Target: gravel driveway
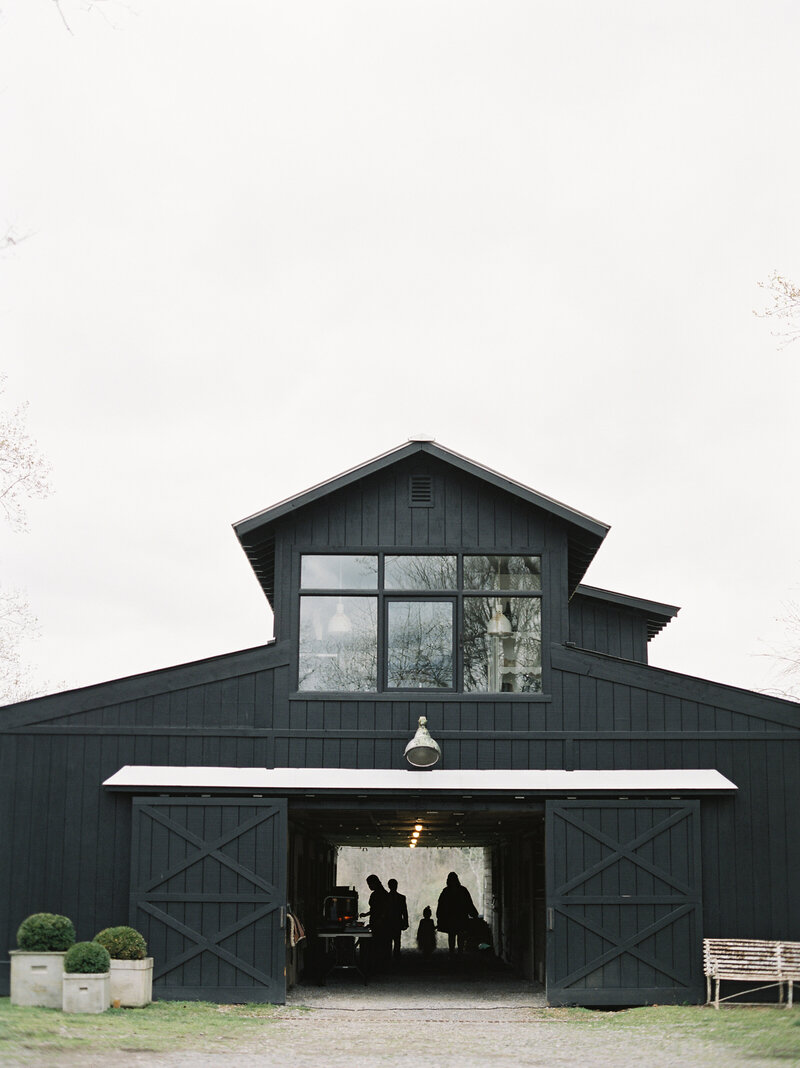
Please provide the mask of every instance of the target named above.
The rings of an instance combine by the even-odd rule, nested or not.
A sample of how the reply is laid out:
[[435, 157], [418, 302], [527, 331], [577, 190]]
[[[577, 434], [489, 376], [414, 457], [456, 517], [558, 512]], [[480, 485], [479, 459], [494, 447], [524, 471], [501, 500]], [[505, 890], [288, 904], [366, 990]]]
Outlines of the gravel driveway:
[[[786, 1062], [735, 1057], [726, 1047], [664, 1032], [663, 1028], [633, 1028], [612, 1032], [597, 1025], [577, 1023], [553, 1009], [537, 1016], [531, 1009], [471, 1007], [467, 1008], [411, 1009], [316, 1009], [310, 1013], [291, 1010], [270, 1028], [263, 1043], [234, 1046], [224, 1054], [179, 1053], [169, 1054], [125, 1054], [124, 1064], [187, 1068], [329, 1068], [525, 1068], [621, 1068], [628, 1065], [646, 1068], [715, 1068], [747, 1065], [751, 1068], [786, 1068]], [[107, 1068], [121, 1063], [118, 1058], [92, 1062], [92, 1068]]]
[[[633, 1023], [616, 1027], [607, 1013], [579, 1013], [547, 1007], [541, 988], [503, 973], [474, 972], [456, 967], [425, 975], [417, 971], [378, 978], [365, 987], [351, 974], [332, 976], [325, 987], [298, 987], [290, 991], [287, 1005], [259, 1031], [237, 1035], [234, 1026], [224, 1039], [225, 1052], [192, 1051], [163, 1053], [127, 1048], [114, 1053], [34, 1062], [63, 1068], [124, 1068], [147, 1065], [151, 1068], [419, 1068], [623, 1068], [628, 1065], [646, 1068], [745, 1068], [788, 1068], [788, 1061], [738, 1056], [728, 1046], [667, 1027]], [[8, 1064], [33, 1063], [15, 1060]]]

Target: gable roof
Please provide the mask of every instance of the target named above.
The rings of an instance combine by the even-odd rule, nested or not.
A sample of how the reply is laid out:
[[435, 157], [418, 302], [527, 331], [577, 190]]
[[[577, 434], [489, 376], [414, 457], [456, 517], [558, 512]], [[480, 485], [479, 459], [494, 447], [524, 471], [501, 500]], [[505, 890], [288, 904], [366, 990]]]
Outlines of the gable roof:
[[267, 597], [271, 602], [274, 585], [274, 522], [283, 517], [419, 453], [425, 453], [561, 519], [568, 525], [569, 569], [570, 592], [576, 587], [609, 530], [608, 525], [449, 449], [428, 440], [413, 439], [402, 445], [258, 512], [234, 524], [233, 528]]

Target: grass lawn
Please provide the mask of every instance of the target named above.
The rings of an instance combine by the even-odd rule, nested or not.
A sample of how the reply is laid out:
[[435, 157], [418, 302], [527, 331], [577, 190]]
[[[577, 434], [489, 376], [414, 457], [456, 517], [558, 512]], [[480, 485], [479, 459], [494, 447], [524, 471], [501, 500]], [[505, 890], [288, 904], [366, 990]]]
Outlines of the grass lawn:
[[716, 1010], [712, 1008], [693, 1006], [656, 1006], [631, 1009], [614, 1013], [601, 1013], [607, 1027], [655, 1030], [663, 1030], [665, 1034], [679, 1033], [688, 1037], [708, 1041], [716, 1041], [732, 1048], [745, 1057], [765, 1059], [774, 1058], [789, 1064], [800, 1064], [800, 1005], [791, 1010], [771, 1005], [758, 1006], [731, 1006]]
[[[223, 1052], [254, 1047], [279, 1020], [294, 1019], [302, 1028], [302, 1018], [314, 1016], [314, 1010], [266, 1005], [219, 1005], [201, 1002], [157, 1002], [144, 1009], [112, 1010], [100, 1015], [67, 1015], [55, 1010], [11, 1006], [8, 998], [0, 998], [0, 1064], [9, 1056], [35, 1064], [39, 1058], [56, 1061], [59, 1055], [76, 1057], [106, 1053], [188, 1051]], [[651, 1039], [662, 1033], [666, 1039], [680, 1037], [720, 1043], [720, 1063], [724, 1063], [726, 1045], [747, 1058], [774, 1058], [787, 1063], [800, 1063], [800, 1006], [791, 1011], [775, 1007], [729, 1007], [720, 1011], [694, 1006], [656, 1006], [613, 1012], [601, 1012], [582, 1009], [531, 1009], [530, 1023], [539, 1019], [580, 1029], [626, 1031], [635, 1043], [637, 1035]]]
[[12, 1006], [8, 998], [0, 998], [0, 1065], [4, 1059], [4, 1054], [29, 1055], [33, 1064], [35, 1053], [52, 1056], [60, 1052], [64, 1054], [88, 1054], [114, 1051], [131, 1052], [162, 1052], [176, 1050], [199, 1050], [222, 1052], [259, 1036], [282, 1009], [271, 1005], [219, 1005], [202, 1002], [156, 1002], [143, 1009], [111, 1009], [99, 1015], [65, 1014], [57, 1010]]

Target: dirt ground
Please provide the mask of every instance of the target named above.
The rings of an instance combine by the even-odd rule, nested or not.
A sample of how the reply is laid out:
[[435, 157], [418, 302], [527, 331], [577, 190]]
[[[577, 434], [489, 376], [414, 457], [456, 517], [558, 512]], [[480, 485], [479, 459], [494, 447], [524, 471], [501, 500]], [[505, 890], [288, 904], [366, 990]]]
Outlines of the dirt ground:
[[414, 1009], [314, 1009], [309, 1013], [290, 1009], [266, 1030], [263, 1042], [232, 1043], [224, 1053], [183, 1052], [157, 1053], [127, 1049], [114, 1055], [53, 1061], [61, 1068], [109, 1068], [122, 1065], [155, 1068], [304, 1068], [488, 1068], [577, 1068], [623, 1068], [628, 1065], [646, 1068], [737, 1068], [787, 1068], [788, 1061], [735, 1056], [727, 1047], [669, 1033], [663, 1028], [638, 1028], [612, 1033], [597, 1026], [582, 1026], [552, 1010], [533, 1018], [531, 1009], [466, 1007], [462, 1008]]
[[495, 975], [454, 968], [449, 972], [394, 974], [377, 978], [365, 987], [354, 973], [332, 974], [325, 987], [301, 986], [290, 991], [287, 1003], [259, 1034], [225, 1036], [225, 1052], [187, 1051], [164, 1053], [129, 1047], [109, 1054], [30, 1061], [14, 1060], [4, 1064], [57, 1065], [61, 1068], [116, 1068], [147, 1065], [151, 1068], [362, 1068], [577, 1068], [623, 1068], [628, 1065], [650, 1068], [737, 1068], [787, 1068], [788, 1061], [736, 1055], [728, 1046], [659, 1025], [610, 1027], [608, 1013], [581, 1013], [546, 1007], [541, 988], [498, 971]]

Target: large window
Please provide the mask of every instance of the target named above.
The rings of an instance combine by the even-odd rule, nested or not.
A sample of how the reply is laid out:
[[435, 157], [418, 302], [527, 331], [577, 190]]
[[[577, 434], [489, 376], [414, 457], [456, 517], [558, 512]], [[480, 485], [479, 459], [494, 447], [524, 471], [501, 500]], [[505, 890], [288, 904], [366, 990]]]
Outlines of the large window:
[[521, 693], [541, 691], [541, 557], [518, 555], [423, 555], [379, 554], [303, 555], [301, 561], [300, 631], [298, 688], [302, 691], [356, 692], [419, 690], [479, 693]]

